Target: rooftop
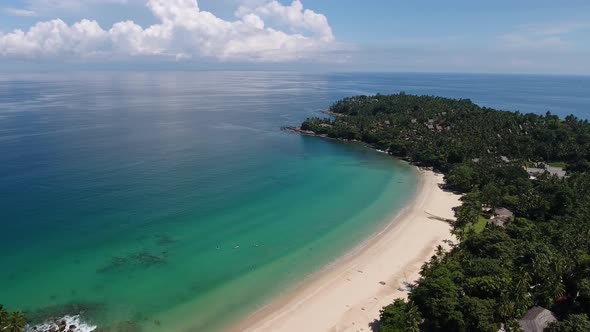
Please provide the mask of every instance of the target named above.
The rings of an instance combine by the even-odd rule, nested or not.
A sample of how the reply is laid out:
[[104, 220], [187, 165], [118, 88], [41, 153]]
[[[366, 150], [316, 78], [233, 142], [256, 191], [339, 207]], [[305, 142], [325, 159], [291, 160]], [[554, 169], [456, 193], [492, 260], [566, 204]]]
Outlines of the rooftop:
[[538, 176], [543, 174], [548, 173], [551, 175], [556, 176], [561, 179], [565, 177], [566, 176], [566, 172], [563, 168], [550, 166], [548, 165], [542, 164], [538, 167], [527, 167], [526, 169], [527, 173], [531, 176]]
[[493, 217], [489, 219], [488, 224], [492, 224], [500, 227], [504, 227], [506, 223], [512, 221], [514, 218], [514, 213], [511, 211], [505, 208], [497, 208], [493, 210], [494, 215]]
[[518, 322], [520, 326], [524, 332], [543, 332], [546, 327], [551, 323], [557, 320], [553, 313], [550, 311], [541, 307], [536, 306], [530, 309]]

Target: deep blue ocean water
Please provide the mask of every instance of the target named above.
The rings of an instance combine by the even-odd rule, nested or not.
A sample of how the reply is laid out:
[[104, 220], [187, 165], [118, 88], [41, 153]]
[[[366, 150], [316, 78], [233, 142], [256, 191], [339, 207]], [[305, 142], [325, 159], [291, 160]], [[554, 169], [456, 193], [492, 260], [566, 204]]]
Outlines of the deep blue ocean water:
[[295, 135], [279, 130], [283, 125], [295, 125], [339, 99], [350, 95], [401, 92], [471, 99], [480, 105], [523, 112], [569, 114], [590, 119], [590, 77], [422, 74], [307, 74], [272, 72], [85, 72], [81, 73], [2, 74], [0, 80], [0, 302], [12, 309], [26, 310], [34, 318], [83, 310], [91, 323], [106, 325], [121, 321], [133, 321], [147, 330], [165, 331], [178, 320], [191, 320], [196, 329], [215, 330], [251, 311], [359, 243], [401, 209], [414, 192], [416, 176], [411, 167], [363, 147]]

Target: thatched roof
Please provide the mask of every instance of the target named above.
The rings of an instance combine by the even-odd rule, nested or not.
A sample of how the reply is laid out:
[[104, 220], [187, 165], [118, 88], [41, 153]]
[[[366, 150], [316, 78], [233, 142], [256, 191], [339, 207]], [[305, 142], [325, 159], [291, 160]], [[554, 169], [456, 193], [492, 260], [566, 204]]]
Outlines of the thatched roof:
[[507, 208], [499, 207], [501, 208], [497, 208], [493, 211], [496, 216], [503, 217], [509, 219], [513, 219], [514, 217], [514, 213], [508, 209]]
[[546, 327], [551, 323], [557, 320], [553, 313], [546, 309], [537, 306], [529, 310], [518, 322], [520, 326], [524, 332], [543, 332]]
[[505, 208], [497, 208], [493, 211], [494, 215], [487, 223], [492, 224], [497, 226], [504, 227], [506, 223], [511, 221], [514, 220], [514, 213], [511, 211]]

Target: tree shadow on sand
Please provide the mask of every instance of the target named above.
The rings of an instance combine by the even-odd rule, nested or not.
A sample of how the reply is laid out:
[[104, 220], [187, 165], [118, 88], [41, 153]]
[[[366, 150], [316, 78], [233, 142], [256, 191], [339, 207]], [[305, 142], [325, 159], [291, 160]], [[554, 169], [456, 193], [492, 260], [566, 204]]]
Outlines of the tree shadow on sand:
[[372, 322], [368, 324], [371, 331], [375, 332], [379, 331], [380, 325], [381, 327], [381, 322], [378, 320], [376, 319]]

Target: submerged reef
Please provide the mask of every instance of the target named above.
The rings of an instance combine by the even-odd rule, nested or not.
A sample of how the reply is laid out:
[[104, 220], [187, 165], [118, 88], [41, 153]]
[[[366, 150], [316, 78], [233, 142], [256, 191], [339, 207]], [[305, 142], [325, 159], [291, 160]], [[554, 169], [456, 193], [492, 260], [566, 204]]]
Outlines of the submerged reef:
[[135, 252], [123, 257], [119, 256], [112, 257], [109, 263], [104, 266], [97, 269], [97, 273], [119, 272], [125, 270], [130, 270], [140, 268], [149, 268], [153, 266], [165, 264], [169, 253], [168, 251], [163, 251], [158, 254], [153, 254], [145, 250], [143, 251]]

